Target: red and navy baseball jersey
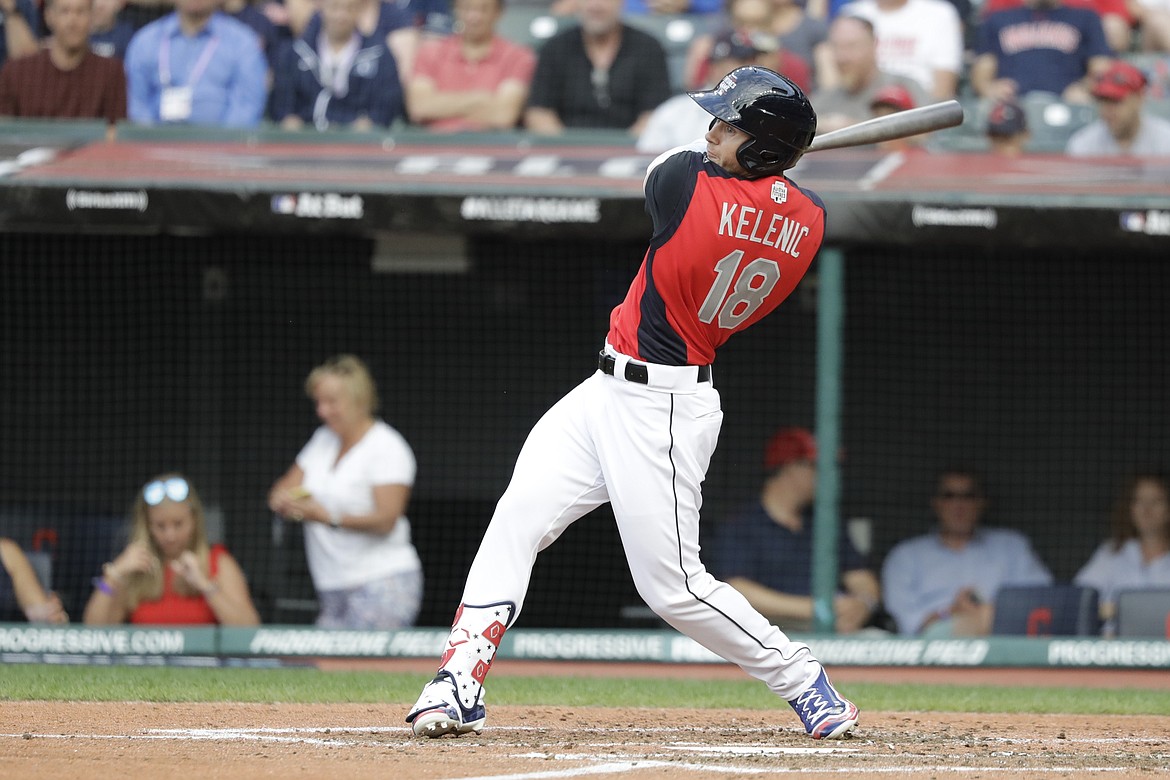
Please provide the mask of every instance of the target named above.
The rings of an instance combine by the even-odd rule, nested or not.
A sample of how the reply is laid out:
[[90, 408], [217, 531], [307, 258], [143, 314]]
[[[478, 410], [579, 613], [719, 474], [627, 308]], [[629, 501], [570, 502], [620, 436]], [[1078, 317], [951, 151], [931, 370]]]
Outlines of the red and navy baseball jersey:
[[671, 365], [705, 365], [713, 362], [716, 350], [734, 333], [747, 328], [775, 309], [796, 287], [822, 245], [826, 207], [817, 195], [781, 175], [750, 180], [737, 177], [705, 159], [703, 152], [685, 151], [672, 155], [651, 171], [646, 182], [646, 208], [653, 221], [654, 232], [642, 265], [623, 302], [612, 311], [608, 341], [619, 352], [647, 362]]

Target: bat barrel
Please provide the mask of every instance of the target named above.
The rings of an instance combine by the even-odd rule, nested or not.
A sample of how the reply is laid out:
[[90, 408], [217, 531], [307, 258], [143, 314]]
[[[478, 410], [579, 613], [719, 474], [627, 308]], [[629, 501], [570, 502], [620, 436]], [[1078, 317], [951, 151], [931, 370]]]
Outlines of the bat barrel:
[[961, 106], [955, 99], [941, 102], [870, 119], [848, 127], [815, 137], [807, 151], [817, 151], [827, 149], [871, 144], [957, 126], [963, 122], [964, 114]]

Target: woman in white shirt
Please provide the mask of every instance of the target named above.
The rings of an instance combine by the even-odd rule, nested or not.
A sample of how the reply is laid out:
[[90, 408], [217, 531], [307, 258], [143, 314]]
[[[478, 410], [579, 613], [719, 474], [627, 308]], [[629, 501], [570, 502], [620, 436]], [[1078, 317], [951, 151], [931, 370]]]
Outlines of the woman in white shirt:
[[1137, 475], [1129, 481], [1111, 515], [1112, 534], [1110, 539], [1102, 543], [1074, 578], [1075, 584], [1096, 588], [1098, 594], [1104, 635], [1113, 635], [1117, 593], [1124, 590], [1157, 587], [1170, 587], [1170, 481], [1163, 475], [1146, 473]]
[[412, 626], [421, 605], [423, 582], [422, 564], [411, 541], [409, 522], [405, 514], [416, 472], [414, 453], [399, 432], [374, 415], [379, 405], [375, 385], [364, 363], [353, 355], [338, 355], [312, 370], [305, 386], [322, 422], [286, 473], [276, 481], [269, 494], [269, 507], [289, 520], [304, 522], [307, 561], [319, 602], [318, 628], [384, 629]]

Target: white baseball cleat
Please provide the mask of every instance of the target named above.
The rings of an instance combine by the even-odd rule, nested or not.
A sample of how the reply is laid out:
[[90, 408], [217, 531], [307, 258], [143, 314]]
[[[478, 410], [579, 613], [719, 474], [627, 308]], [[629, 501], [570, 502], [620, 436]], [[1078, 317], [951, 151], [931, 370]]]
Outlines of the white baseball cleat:
[[469, 733], [481, 734], [486, 720], [486, 710], [481, 701], [469, 709], [465, 709], [458, 699], [453, 678], [448, 671], [440, 671], [438, 675], [425, 686], [418, 701], [406, 718], [416, 736], [439, 737], [449, 734], [461, 735]]

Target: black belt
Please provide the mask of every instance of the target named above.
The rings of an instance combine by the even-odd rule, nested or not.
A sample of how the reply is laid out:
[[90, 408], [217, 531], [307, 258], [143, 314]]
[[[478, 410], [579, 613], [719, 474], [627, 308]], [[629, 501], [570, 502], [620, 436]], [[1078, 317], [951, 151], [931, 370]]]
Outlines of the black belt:
[[[626, 381], [641, 384], [648, 384], [648, 367], [644, 364], [629, 361], [625, 364], [624, 377]], [[616, 367], [616, 358], [604, 351], [600, 351], [598, 358], [598, 368], [605, 374], [614, 375]], [[697, 366], [697, 382], [709, 382], [711, 378], [711, 366], [707, 365]]]

